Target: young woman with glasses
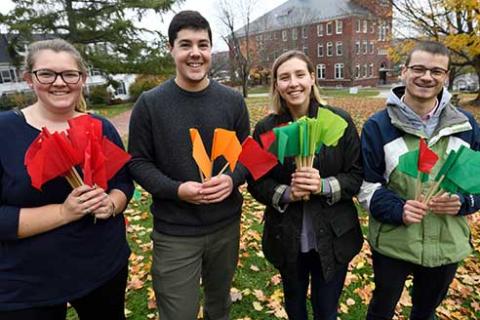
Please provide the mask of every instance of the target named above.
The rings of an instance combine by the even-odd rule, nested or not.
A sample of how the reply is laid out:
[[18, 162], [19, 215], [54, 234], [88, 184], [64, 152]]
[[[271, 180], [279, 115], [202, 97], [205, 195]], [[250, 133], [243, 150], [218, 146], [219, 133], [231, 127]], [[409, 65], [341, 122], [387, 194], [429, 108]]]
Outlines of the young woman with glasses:
[[[81, 319], [124, 319], [124, 295], [127, 279], [129, 250], [125, 233], [125, 221], [120, 213], [124, 210], [133, 191], [133, 185], [124, 167], [109, 181], [107, 190], [85, 185], [72, 189], [64, 177], [58, 177], [44, 184], [41, 191], [33, 188], [24, 163], [25, 153], [44, 127], [51, 131], [66, 132], [68, 120], [85, 114], [85, 102], [82, 95], [82, 87], [85, 83], [87, 75], [85, 65], [78, 51], [64, 40], [55, 39], [36, 42], [30, 45], [26, 57], [24, 78], [36, 95], [37, 101], [23, 110], [0, 113], [0, 213], [0, 320], [63, 320], [66, 316], [67, 301], [73, 306]], [[121, 139], [112, 124], [105, 119], [94, 116], [102, 121], [103, 135], [121, 147]]]

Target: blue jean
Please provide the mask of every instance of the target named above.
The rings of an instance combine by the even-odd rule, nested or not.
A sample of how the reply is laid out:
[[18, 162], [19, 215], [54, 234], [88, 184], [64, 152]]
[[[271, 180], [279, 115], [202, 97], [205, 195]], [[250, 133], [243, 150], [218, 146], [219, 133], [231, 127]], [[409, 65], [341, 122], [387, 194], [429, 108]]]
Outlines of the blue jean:
[[431, 320], [435, 318], [435, 310], [447, 294], [449, 286], [454, 278], [458, 264], [454, 263], [433, 268], [425, 267], [401, 260], [388, 257], [372, 250], [373, 267], [374, 273], [375, 289], [368, 310], [366, 320], [390, 320], [394, 315], [395, 307], [402, 293], [407, 276], [413, 274], [413, 286], [411, 294], [412, 298], [412, 308], [410, 316], [410, 320]]
[[286, 311], [290, 320], [308, 320], [306, 304], [308, 287], [311, 280], [311, 303], [315, 320], [336, 320], [337, 314], [338, 303], [344, 283], [347, 271], [347, 264], [338, 270], [333, 278], [326, 282], [323, 277], [320, 259], [318, 253], [313, 250], [307, 253], [300, 253], [297, 260], [297, 273], [293, 274], [285, 270], [280, 270], [284, 292], [285, 306]]

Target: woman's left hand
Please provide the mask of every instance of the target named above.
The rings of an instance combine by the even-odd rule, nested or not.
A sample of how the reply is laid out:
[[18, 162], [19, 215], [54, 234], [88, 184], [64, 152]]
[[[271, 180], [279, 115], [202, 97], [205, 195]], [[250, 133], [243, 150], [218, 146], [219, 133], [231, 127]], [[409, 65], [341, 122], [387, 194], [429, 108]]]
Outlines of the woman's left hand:
[[[89, 208], [89, 211], [94, 215], [96, 219], [107, 219], [115, 215], [115, 205], [111, 197], [102, 189], [103, 193], [101, 193], [97, 199], [97, 200], [96, 204], [95, 204]], [[100, 190], [102, 188], [96, 187]]]
[[308, 167], [303, 167], [296, 170], [292, 175], [292, 188], [299, 190], [304, 190], [314, 194], [320, 192], [321, 192], [321, 178], [318, 170], [314, 168]]

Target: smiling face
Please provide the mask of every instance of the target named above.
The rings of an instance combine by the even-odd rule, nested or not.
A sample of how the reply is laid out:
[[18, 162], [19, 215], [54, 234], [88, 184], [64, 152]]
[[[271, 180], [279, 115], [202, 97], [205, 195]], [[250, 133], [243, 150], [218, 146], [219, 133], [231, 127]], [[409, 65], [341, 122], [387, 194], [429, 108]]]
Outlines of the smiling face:
[[176, 83], [182, 88], [189, 91], [198, 91], [204, 89], [208, 84], [208, 80], [207, 76], [211, 61], [211, 44], [207, 30], [182, 29], [178, 33], [170, 52], [175, 62], [176, 68]]
[[[408, 66], [402, 66], [402, 78], [404, 81], [406, 86], [405, 97], [406, 104], [421, 104], [426, 105], [435, 104], [437, 94], [439, 94], [443, 87], [444, 83], [448, 76], [448, 72], [444, 72], [448, 69], [449, 59], [447, 55], [435, 54], [428, 52], [419, 50], [412, 53]], [[430, 71], [426, 71], [426, 69], [430, 69]]]
[[[66, 84], [60, 75], [56, 78], [54, 82], [50, 84], [43, 84], [39, 82], [37, 77], [32, 73], [26, 73], [25, 79], [35, 92], [38, 99], [39, 106], [43, 107], [53, 112], [70, 112], [74, 110], [76, 105], [80, 98], [82, 86], [84, 84], [86, 75], [82, 74], [77, 84]], [[58, 52], [46, 49], [42, 50], [35, 54], [32, 71], [43, 70], [50, 70], [57, 73], [67, 71], [81, 71], [74, 58], [70, 53], [62, 51]]]
[[293, 115], [298, 116], [304, 115], [308, 112], [308, 108], [310, 101], [310, 96], [315, 80], [314, 75], [308, 71], [307, 63], [299, 58], [293, 57], [280, 65], [277, 70], [276, 79], [276, 89], [280, 95], [285, 101], [289, 109]]

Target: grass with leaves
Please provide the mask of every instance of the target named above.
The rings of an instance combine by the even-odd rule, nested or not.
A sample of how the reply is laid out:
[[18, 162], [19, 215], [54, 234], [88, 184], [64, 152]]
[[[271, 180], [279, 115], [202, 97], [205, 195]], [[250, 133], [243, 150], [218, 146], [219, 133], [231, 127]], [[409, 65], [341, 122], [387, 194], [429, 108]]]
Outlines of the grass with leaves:
[[[281, 288], [280, 277], [276, 270], [266, 261], [261, 250], [261, 241], [263, 206], [257, 202], [246, 192], [246, 188], [242, 185], [242, 190], [245, 199], [243, 208], [239, 262], [231, 293], [233, 301], [231, 319], [238, 320], [263, 320], [286, 319], [286, 315], [282, 305], [283, 294]], [[128, 239], [133, 252], [130, 258], [130, 271], [127, 292], [126, 312], [129, 320], [157, 319], [154, 296], [151, 286], [151, 277], [149, 273], [151, 262], [151, 251], [152, 247], [149, 235], [152, 229], [152, 219], [149, 211], [150, 195], [137, 186], [137, 191], [125, 214], [128, 220]], [[480, 319], [480, 295], [477, 289], [480, 285], [480, 220], [477, 215], [471, 218], [472, 236], [471, 242], [475, 249], [474, 254], [465, 260], [459, 269], [447, 297], [438, 309], [439, 319]], [[351, 263], [339, 307], [339, 320], [356, 320], [364, 318], [373, 288], [373, 283], [370, 252], [366, 241], [362, 250]], [[342, 107], [350, 113], [359, 131], [366, 119], [384, 105], [384, 99], [366, 98], [346, 98], [327, 98], [328, 103]], [[247, 98], [252, 127], [257, 121], [268, 113], [268, 98]], [[398, 305], [396, 319], [408, 319], [408, 312], [411, 306], [409, 291], [412, 285], [411, 279], [409, 279]], [[365, 233], [368, 223], [368, 215], [359, 209], [362, 228]], [[70, 310], [68, 320], [76, 319], [74, 312]], [[480, 110], [469, 108], [478, 118]], [[202, 320], [202, 309], [198, 317]]]

